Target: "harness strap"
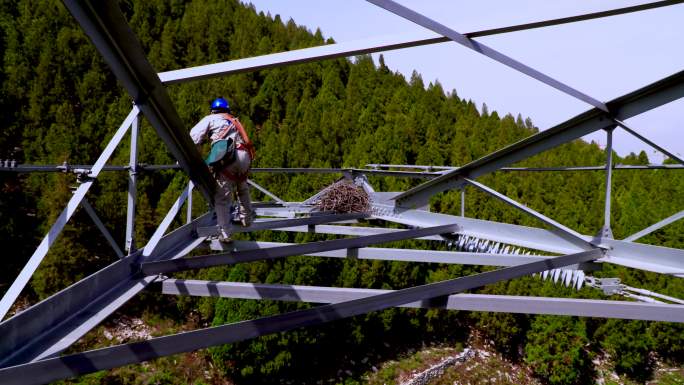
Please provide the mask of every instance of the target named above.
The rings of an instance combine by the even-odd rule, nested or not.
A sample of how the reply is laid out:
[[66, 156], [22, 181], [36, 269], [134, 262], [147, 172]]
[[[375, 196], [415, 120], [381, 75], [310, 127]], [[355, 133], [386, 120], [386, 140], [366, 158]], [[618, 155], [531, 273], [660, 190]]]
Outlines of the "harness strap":
[[[238, 119], [227, 113], [223, 113], [222, 116], [225, 118], [235, 126], [241, 138], [243, 143], [237, 143], [237, 149], [244, 149], [249, 153], [251, 160], [254, 160], [256, 153], [253, 143], [250, 140], [246, 131], [239, 121]], [[228, 130], [226, 130], [227, 135]]]

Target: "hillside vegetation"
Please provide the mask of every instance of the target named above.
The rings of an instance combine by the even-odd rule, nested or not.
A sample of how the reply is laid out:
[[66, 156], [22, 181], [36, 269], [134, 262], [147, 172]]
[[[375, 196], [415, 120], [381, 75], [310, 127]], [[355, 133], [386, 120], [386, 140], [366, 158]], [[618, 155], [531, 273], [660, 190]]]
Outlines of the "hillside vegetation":
[[[258, 153], [255, 167], [360, 167], [368, 163], [462, 165], [538, 131], [530, 119], [486, 110], [435, 82], [426, 83], [417, 72], [407, 79], [366, 55], [224, 77], [171, 86], [167, 90], [188, 129], [208, 111], [209, 101], [224, 95], [255, 141]], [[356, 357], [390, 357], [398, 350], [428, 342], [465, 341], [472, 330], [480, 330], [507, 358], [525, 362], [541, 380], [553, 384], [591, 383], [593, 356], [609, 353], [617, 371], [639, 381], [648, 379], [656, 358], [679, 364], [684, 357], [684, 327], [679, 324], [582, 318], [426, 310], [390, 309], [319, 327], [296, 330], [200, 352], [220, 378], [241, 383], [315, 383]], [[0, 2], [0, 157], [31, 164], [88, 164], [94, 161], [130, 109], [132, 102], [62, 3], [50, 0]], [[202, 1], [124, 0], [121, 6], [157, 71], [162, 71], [330, 43], [321, 34], [231, 0]], [[180, 275], [216, 280], [397, 289], [480, 272], [482, 267], [297, 257], [261, 262]], [[69, 199], [76, 178], [64, 173], [17, 175], [3, 172], [0, 176], [0, 242], [3, 246], [0, 293], [4, 292]], [[479, 179], [484, 183], [582, 233], [595, 235], [603, 221], [603, 172], [496, 173]], [[613, 190], [613, 233], [620, 239], [684, 208], [684, 176], [681, 171], [615, 171]], [[36, 302], [117, 259], [85, 213], [79, 211], [66, 228], [24, 292], [23, 301]], [[172, 321], [169, 331], [180, 329], [192, 313], [194, 326], [217, 325], [304, 308], [311, 305], [265, 301], [165, 298], [149, 293], [122, 310], [134, 314], [158, 314]], [[136, 232], [138, 246], [143, 245], [188, 180], [177, 170], [140, 175]], [[111, 172], [101, 174], [88, 199], [119, 241], [124, 237], [127, 175]], [[255, 180], [286, 200], [302, 200], [334, 180], [335, 176], [257, 174]], [[600, 165], [606, 154], [595, 144], [575, 141], [520, 163], [537, 166]], [[599, 291], [587, 287], [578, 292], [530, 276], [485, 287], [478, 292], [603, 298]], [[466, 191], [466, 215], [478, 218], [540, 227], [537, 221], [477, 192]], [[683, 280], [607, 265], [596, 276], [619, 277], [627, 284], [681, 297], [684, 292]], [[142, 122], [140, 163], [169, 164], [174, 162], [152, 128]], [[677, 222], [639, 241], [672, 247], [684, 247], [684, 223]], [[460, 211], [459, 192], [447, 192], [433, 198], [432, 210], [457, 215]], [[166, 360], [159, 360], [168, 374], [149, 383], [201, 383]], [[370, 178], [377, 191], [400, 191], [414, 186], [418, 181], [388, 178]], [[91, 383], [136, 381], [129, 370], [76, 380]], [[259, 239], [302, 242], [326, 237], [301, 234], [266, 232]], [[646, 164], [649, 160], [644, 153], [617, 158], [617, 164]], [[128, 145], [125, 139], [110, 163], [128, 164]], [[433, 247], [424, 242], [407, 241], [394, 246]], [[365, 372], [370, 364], [359, 362], [351, 371]], [[195, 213], [207, 209], [197, 194]], [[150, 364], [132, 370], [146, 372]]]

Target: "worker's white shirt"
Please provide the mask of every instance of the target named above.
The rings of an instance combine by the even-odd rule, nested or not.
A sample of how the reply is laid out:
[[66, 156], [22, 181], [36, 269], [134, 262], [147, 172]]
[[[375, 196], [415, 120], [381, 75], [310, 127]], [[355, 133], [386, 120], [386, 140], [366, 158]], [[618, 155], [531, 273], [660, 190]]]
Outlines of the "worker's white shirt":
[[[230, 137], [236, 143], [240, 143], [242, 141], [235, 125], [222, 114], [211, 114], [206, 116], [195, 125], [190, 131], [190, 135], [194, 143], [197, 144], [203, 143], [207, 137], [210, 139], [212, 144], [218, 140]], [[225, 127], [229, 127], [227, 135], [223, 138], [220, 136]]]

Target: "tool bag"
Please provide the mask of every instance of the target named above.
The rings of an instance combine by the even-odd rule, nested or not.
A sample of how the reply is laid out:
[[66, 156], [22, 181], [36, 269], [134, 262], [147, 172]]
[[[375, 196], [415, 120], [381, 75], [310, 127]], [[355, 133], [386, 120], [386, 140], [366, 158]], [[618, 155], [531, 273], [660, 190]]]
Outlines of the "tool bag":
[[216, 171], [220, 171], [232, 163], [236, 157], [236, 145], [232, 138], [225, 139], [219, 140], [212, 144], [211, 150], [205, 161], [206, 164]]

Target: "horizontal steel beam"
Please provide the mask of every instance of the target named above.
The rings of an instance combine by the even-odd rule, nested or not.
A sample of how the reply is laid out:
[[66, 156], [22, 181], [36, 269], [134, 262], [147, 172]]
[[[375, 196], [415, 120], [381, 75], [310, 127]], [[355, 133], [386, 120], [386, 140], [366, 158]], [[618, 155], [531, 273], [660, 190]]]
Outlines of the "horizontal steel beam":
[[461, 188], [464, 182], [460, 181], [459, 177], [466, 177], [472, 179], [497, 170], [508, 165], [530, 157], [598, 130], [615, 127], [614, 119], [624, 120], [680, 98], [684, 95], [684, 70], [606, 103], [613, 115], [609, 116], [599, 109], [594, 108], [564, 122], [476, 160], [424, 183], [399, 195], [395, 199], [400, 206], [408, 208], [416, 208], [425, 205], [433, 194], [453, 188]]
[[[618, 301], [569, 298], [471, 294], [457, 294], [448, 296], [446, 301], [423, 300], [404, 304], [399, 307], [422, 308], [437, 308], [453, 310], [484, 311], [529, 314], [538, 314], [612, 318], [671, 322], [684, 322], [684, 306], [671, 304], [658, 304]], [[245, 299], [272, 300], [317, 303], [337, 303], [392, 292], [392, 290], [348, 288], [272, 284], [263, 284], [171, 279], [165, 279], [149, 289], [160, 290], [164, 294]], [[669, 300], [674, 299], [666, 296]]]
[[[552, 258], [551, 256], [511, 254], [447, 251], [389, 248], [364, 247], [366, 248], [351, 248], [328, 251], [322, 251], [303, 254], [309, 256], [340, 258], [352, 258], [356, 259], [430, 263], [457, 264], [491, 266], [512, 266]], [[296, 245], [291, 243], [251, 241], [234, 241], [232, 246], [239, 251]]]
[[[213, 77], [280, 67], [290, 65], [365, 54], [446, 42], [451, 40], [438, 34], [426, 34], [424, 38], [414, 39], [408, 39], [404, 36], [394, 37], [383, 37], [350, 42], [332, 44], [224, 62], [159, 73], [162, 82], [168, 84], [191, 81]], [[683, 1], [660, 1], [603, 11], [510, 26], [464, 33], [465, 37], [473, 38], [546, 27], [635, 12], [678, 4]]]
[[183, 123], [174, 107], [168, 94], [154, 69], [147, 59], [139, 40], [130, 28], [120, 8], [118, 0], [64, 0], [66, 7], [80, 25], [120, 81], [184, 170], [210, 203], [213, 199], [216, 183], [191, 140]]
[[162, 274], [179, 271], [231, 264], [278, 258], [332, 250], [363, 247], [374, 244], [384, 243], [415, 238], [420, 236], [452, 233], [458, 230], [458, 226], [452, 225], [445, 225], [413, 230], [405, 230], [400, 232], [366, 236], [364, 237], [339, 239], [335, 240], [315, 242], [286, 246], [213, 254], [181, 259], [148, 263], [142, 263], [141, 270], [145, 275]]
[[528, 275], [542, 271], [597, 259], [603, 254], [597, 249], [584, 252], [478, 274], [372, 296], [279, 315], [192, 331], [168, 336], [153, 338], [146, 341], [114, 346], [40, 361], [33, 363], [0, 369], [0, 382], [4, 384], [38, 384], [149, 360], [156, 358], [218, 345], [236, 342], [268, 334], [286, 331], [301, 327], [316, 325], [418, 301], [441, 297], [504, 280]]
[[[313, 225], [311, 226], [303, 226], [283, 227], [276, 229], [280, 231], [295, 232], [302, 232], [337, 235], [344, 235], [361, 236], [381, 234], [404, 231], [401, 229], [385, 228], [371, 227], [347, 226], [333, 225]], [[425, 236], [416, 238], [414, 239], [440, 241], [444, 241], [444, 238], [440, 236]], [[428, 225], [422, 226], [427, 228]]]
[[[231, 229], [231, 233], [238, 233], [278, 229], [284, 227], [297, 226], [304, 225], [309, 226], [321, 224], [360, 219], [369, 217], [369, 214], [363, 213], [348, 213], [344, 214], [313, 215], [308, 217], [279, 220], [264, 220], [252, 223], [251, 225], [246, 227], [236, 226]], [[210, 227], [198, 228], [197, 232], [199, 236], [211, 236], [219, 234], [220, 230], [218, 226], [212, 226]]]
[[[536, 167], [501, 167], [498, 171], [528, 172], [569, 171], [606, 171], [606, 165], [599, 165], [597, 166], [580, 166]], [[460, 167], [446, 166], [420, 165], [377, 164], [367, 164], [371, 169], [382, 168], [418, 169], [427, 170], [429, 174], [437, 176], [441, 175], [444, 171], [455, 170]], [[684, 165], [680, 164], [658, 164], [636, 165], [630, 165], [614, 164], [612, 169], [617, 170], [647, 170], [651, 169], [668, 170], [680, 170], [684, 169]], [[424, 172], [419, 174], [425, 174]]]
[[[369, 167], [380, 166], [398, 168], [432, 170], [434, 171], [405, 171], [401, 170], [369, 169], [329, 168], [324, 169], [310, 168], [255, 168], [250, 171], [254, 173], [309, 173], [332, 174], [342, 174], [347, 172], [380, 176], [403, 177], [426, 179], [431, 179], [443, 175], [446, 171], [458, 169], [460, 167], [442, 166], [396, 165], [378, 165], [370, 164]], [[33, 172], [56, 172], [80, 174], [89, 174], [93, 165], [33, 165], [23, 164], [5, 167], [0, 160], [0, 172], [28, 173]], [[605, 165], [597, 166], [537, 167], [503, 167], [496, 171], [507, 172], [534, 172], [579, 171], [605, 171]], [[617, 170], [684, 170], [684, 165], [678, 164], [627, 165], [617, 164], [611, 168]], [[155, 165], [137, 164], [137, 172], [144, 172], [181, 169], [179, 165]], [[128, 171], [131, 167], [127, 165], [116, 166], [111, 165], [103, 167], [102, 171]]]
[[[0, 172], [14, 172], [19, 173], [42, 172], [55, 172], [81, 174], [90, 174], [93, 167], [93, 165], [84, 165], [63, 163], [58, 165], [41, 165], [21, 164], [6, 167], [2, 165], [2, 161], [0, 159]], [[176, 164], [172, 165], [157, 165], [137, 164], [136, 169], [137, 172], [144, 171], [156, 171], [174, 169], [180, 169], [180, 166]], [[100, 170], [104, 172], [121, 171], [128, 171], [131, 169], [130, 165], [105, 165]]]

